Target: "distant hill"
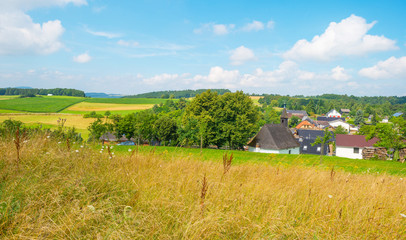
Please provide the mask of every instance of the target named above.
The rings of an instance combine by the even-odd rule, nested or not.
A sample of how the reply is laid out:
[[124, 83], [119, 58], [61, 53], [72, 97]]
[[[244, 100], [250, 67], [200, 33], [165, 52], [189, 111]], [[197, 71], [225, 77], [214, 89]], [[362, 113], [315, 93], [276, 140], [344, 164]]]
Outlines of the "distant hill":
[[[175, 98], [187, 98], [194, 97], [198, 94], [200, 94], [208, 90], [209, 89], [200, 89], [196, 90], [182, 90], [166, 91], [162, 91], [152, 92], [134, 95], [129, 96], [125, 96], [125, 98], [170, 98], [171, 94]], [[220, 95], [222, 95], [227, 92], [231, 92], [230, 90], [226, 89], [211, 89], [212, 92], [216, 92]]]
[[69, 96], [84, 97], [85, 95], [84, 91], [73, 89], [61, 88], [47, 89], [27, 88], [23, 88], [19, 87], [21, 88], [0, 88], [0, 95], [27, 95], [31, 94], [36, 95], [46, 95], [51, 94], [57, 96]]
[[101, 93], [92, 92], [88, 93], [85, 93], [86, 97], [97, 98], [119, 98], [124, 97], [124, 95], [118, 94], [111, 94]]
[[17, 86], [19, 87], [15, 87], [13, 88], [24, 89], [34, 89], [32, 87], [26, 86]]

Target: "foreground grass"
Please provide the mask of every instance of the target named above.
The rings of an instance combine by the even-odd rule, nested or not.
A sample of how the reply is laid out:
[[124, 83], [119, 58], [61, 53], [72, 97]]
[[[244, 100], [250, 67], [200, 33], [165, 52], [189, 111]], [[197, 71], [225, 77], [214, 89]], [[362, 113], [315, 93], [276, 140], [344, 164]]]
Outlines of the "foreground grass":
[[[170, 151], [158, 152], [158, 148], [135, 151], [118, 153], [117, 147], [113, 147], [116, 157], [110, 158], [106, 150], [93, 150], [93, 146], [74, 145], [70, 150], [66, 144], [53, 141], [44, 136], [26, 141], [22, 147], [20, 167], [16, 165], [14, 145], [11, 141], [0, 141], [0, 153], [3, 157], [0, 162], [0, 237], [7, 239], [216, 239], [369, 239], [402, 239], [406, 237], [406, 214], [405, 200], [406, 183], [402, 178], [388, 175], [351, 174], [298, 167], [272, 166], [267, 162], [232, 165], [230, 171], [224, 174], [221, 158], [214, 157], [211, 161], [201, 161], [199, 156], [187, 154], [182, 157]], [[207, 192], [202, 191], [203, 182], [207, 183]]]
[[3, 100], [0, 101], [0, 109], [19, 111], [31, 112], [35, 112], [52, 113], [59, 112], [72, 105], [80, 102], [84, 100], [84, 98], [77, 97], [55, 96], [40, 96], [32, 98], [15, 98]]

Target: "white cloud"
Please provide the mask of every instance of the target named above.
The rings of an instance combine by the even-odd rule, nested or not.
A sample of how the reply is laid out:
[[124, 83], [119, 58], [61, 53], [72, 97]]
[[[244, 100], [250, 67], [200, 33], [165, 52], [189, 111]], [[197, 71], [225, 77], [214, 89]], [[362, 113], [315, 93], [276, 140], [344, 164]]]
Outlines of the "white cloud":
[[250, 32], [251, 31], [259, 31], [264, 29], [264, 24], [262, 22], [254, 20], [252, 23], [248, 23], [241, 29], [244, 31]]
[[59, 50], [63, 45], [60, 40], [64, 30], [60, 21], [58, 20], [52, 20], [41, 23], [35, 23], [25, 11], [41, 7], [64, 6], [70, 3], [78, 6], [87, 4], [86, 0], [42, 0], [38, 1], [26, 0], [2, 0], [0, 3], [0, 55], [11, 55], [34, 54], [50, 54]]
[[211, 32], [216, 35], [227, 35], [231, 30], [235, 28], [235, 25], [233, 24], [223, 24], [205, 23], [207, 24], [202, 24], [200, 28], [194, 29], [194, 33], [197, 34], [202, 34], [205, 32]]
[[14, 11], [15, 12], [0, 13], [0, 55], [38, 54], [48, 54], [58, 51], [63, 45], [59, 39], [63, 33], [64, 29], [59, 20], [50, 21], [39, 24], [32, 21], [31, 17], [22, 12]]
[[241, 65], [245, 63], [246, 61], [255, 60], [255, 55], [252, 50], [243, 46], [241, 46], [231, 51], [231, 53], [230, 60], [232, 65]]
[[150, 85], [161, 84], [163, 84], [167, 82], [168, 81], [175, 80], [179, 78], [179, 75], [177, 74], [171, 74], [163, 73], [165, 74], [156, 75], [150, 78], [143, 79], [143, 82]]
[[333, 79], [339, 81], [346, 81], [350, 79], [351, 77], [350, 75], [346, 73], [345, 69], [339, 66], [333, 68], [331, 72], [332, 72], [331, 77]]
[[139, 43], [135, 41], [130, 41], [120, 40], [116, 43], [119, 45], [127, 47], [135, 47], [139, 45]]
[[110, 39], [115, 38], [121, 37], [121, 34], [115, 33], [106, 32], [100, 31], [94, 31], [86, 28], [86, 32], [87, 32], [95, 36], [105, 37]]
[[230, 29], [233, 29], [234, 27], [234, 25], [217, 24], [216, 24], [214, 25], [213, 26], [213, 33], [217, 35], [225, 35], [229, 33]]
[[73, 58], [73, 62], [74, 61], [78, 63], [86, 63], [90, 61], [91, 61], [92, 58], [91, 57], [88, 53], [84, 53], [77, 56], [74, 56]]
[[391, 57], [384, 61], [380, 61], [375, 65], [371, 67], [367, 68], [364, 68], [359, 71], [359, 75], [369, 78], [374, 79], [402, 79], [406, 78], [406, 56], [398, 58], [394, 57]]
[[304, 60], [311, 60], [328, 61], [340, 56], [346, 56], [363, 55], [372, 52], [392, 50], [397, 49], [396, 42], [383, 36], [369, 35], [367, 33], [376, 23], [376, 21], [368, 24], [364, 18], [352, 15], [338, 23], [334, 22], [331, 22], [323, 34], [314, 36], [311, 42], [304, 39], [300, 40], [289, 50], [283, 54], [283, 57], [287, 59]]

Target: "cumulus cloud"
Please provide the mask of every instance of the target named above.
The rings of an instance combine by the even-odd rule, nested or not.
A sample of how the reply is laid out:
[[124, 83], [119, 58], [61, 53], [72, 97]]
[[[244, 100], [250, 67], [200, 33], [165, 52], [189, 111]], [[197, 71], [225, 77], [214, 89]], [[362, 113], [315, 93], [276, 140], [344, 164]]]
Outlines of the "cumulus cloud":
[[2, 0], [0, 3], [0, 55], [11, 55], [34, 54], [50, 54], [59, 50], [63, 45], [60, 40], [64, 30], [60, 21], [58, 20], [52, 20], [41, 23], [36, 23], [24, 12], [35, 8], [55, 6], [63, 6], [72, 3], [78, 6], [87, 4], [86, 0], [43, 0], [39, 1], [23, 0]]
[[39, 24], [32, 21], [31, 17], [22, 12], [16, 11], [14, 12], [0, 13], [0, 55], [9, 55], [32, 54], [50, 54], [60, 49], [63, 45], [59, 39], [63, 33], [64, 29], [59, 20], [50, 21]]
[[340, 56], [344, 56], [363, 55], [372, 52], [384, 51], [397, 49], [396, 42], [383, 36], [369, 35], [367, 33], [377, 22], [367, 23], [365, 19], [358, 16], [352, 15], [338, 23], [334, 22], [331, 22], [323, 34], [315, 36], [310, 42], [304, 39], [300, 40], [289, 50], [283, 54], [283, 57], [287, 59], [300, 60], [310, 60], [327, 61], [332, 60]]
[[255, 60], [255, 55], [252, 50], [243, 46], [241, 46], [231, 51], [231, 53], [230, 60], [232, 65], [241, 65], [248, 61]]
[[331, 78], [338, 81], [346, 81], [350, 79], [351, 79], [351, 77], [350, 75], [346, 73], [345, 69], [339, 66], [338, 66], [334, 68], [333, 67], [332, 71]]
[[175, 80], [179, 78], [179, 75], [177, 74], [171, 74], [163, 73], [165, 74], [156, 75], [150, 78], [143, 79], [143, 82], [150, 85], [161, 84], [165, 83], [168, 81]]
[[271, 20], [267, 22], [267, 28], [272, 29], [274, 28], [275, 24], [275, 22]]
[[262, 22], [254, 20], [253, 22], [249, 23], [248, 23], [244, 26], [243, 26], [242, 30], [245, 31], [249, 32], [252, 31], [259, 31], [264, 29], [264, 24]]
[[120, 40], [116, 43], [119, 45], [127, 47], [135, 47], [139, 45], [139, 43], [135, 41], [130, 41]]
[[362, 76], [372, 79], [402, 79], [406, 78], [406, 56], [398, 58], [394, 57], [391, 57], [384, 61], [380, 61], [375, 65], [371, 67], [367, 68], [364, 68], [359, 71], [359, 75]]
[[90, 61], [91, 61], [91, 57], [88, 53], [84, 53], [77, 56], [74, 56], [73, 58], [73, 62], [74, 61], [78, 63], [86, 63]]

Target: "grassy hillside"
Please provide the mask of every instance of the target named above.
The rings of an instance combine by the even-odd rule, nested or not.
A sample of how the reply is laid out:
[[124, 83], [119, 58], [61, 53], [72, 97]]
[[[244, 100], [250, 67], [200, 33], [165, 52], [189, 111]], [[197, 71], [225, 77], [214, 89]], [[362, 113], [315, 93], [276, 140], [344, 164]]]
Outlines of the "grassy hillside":
[[114, 146], [111, 159], [106, 149], [93, 150], [92, 146], [75, 145], [69, 150], [64, 142], [59, 144], [44, 136], [24, 142], [21, 152], [21, 162], [17, 170], [15, 148], [11, 141], [0, 141], [0, 171], [1, 175], [0, 190], [0, 238], [9, 239], [208, 239], [374, 239], [378, 238], [401, 239], [406, 238], [405, 221], [406, 185], [403, 178], [385, 175], [353, 174], [301, 167], [271, 166], [267, 162], [257, 163], [231, 164], [229, 171], [224, 173], [222, 159], [215, 156], [208, 161], [201, 161], [199, 155], [179, 156], [170, 152], [145, 151], [117, 152]]
[[44, 96], [41, 96], [33, 98], [17, 98], [2, 100], [0, 102], [0, 109], [19, 111], [32, 112], [40, 112], [49, 113], [58, 112], [72, 105], [80, 102], [84, 100], [84, 98], [78, 97], [50, 96], [52, 97]]

